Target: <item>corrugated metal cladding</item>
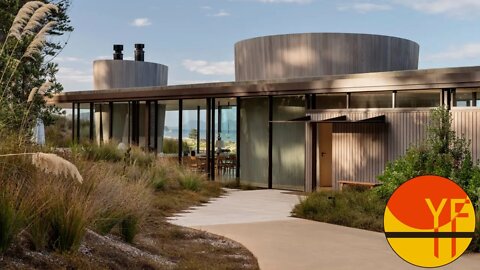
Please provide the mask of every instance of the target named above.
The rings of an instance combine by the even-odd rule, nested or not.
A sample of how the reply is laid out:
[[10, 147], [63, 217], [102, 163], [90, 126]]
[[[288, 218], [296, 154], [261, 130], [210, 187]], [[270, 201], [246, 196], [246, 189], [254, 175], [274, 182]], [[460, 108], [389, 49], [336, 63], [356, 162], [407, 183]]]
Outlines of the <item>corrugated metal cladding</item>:
[[[402, 110], [397, 108], [381, 110], [351, 110], [337, 111], [329, 110], [311, 113], [312, 121], [319, 121], [346, 115], [348, 120], [353, 121], [384, 115], [386, 119], [386, 124], [372, 123], [334, 123], [332, 133], [332, 180], [334, 188], [338, 188], [338, 181], [345, 180], [376, 183], [376, 177], [383, 172], [387, 162], [391, 161], [404, 154], [409, 146], [418, 144], [425, 138], [427, 125], [429, 120], [429, 109]], [[452, 109], [453, 127], [459, 136], [463, 136], [470, 141], [474, 160], [480, 159], [480, 109]], [[306, 166], [307, 192], [311, 184], [312, 169], [311, 159], [312, 155], [311, 142], [311, 127], [307, 127], [307, 147], [306, 151], [307, 159]]]

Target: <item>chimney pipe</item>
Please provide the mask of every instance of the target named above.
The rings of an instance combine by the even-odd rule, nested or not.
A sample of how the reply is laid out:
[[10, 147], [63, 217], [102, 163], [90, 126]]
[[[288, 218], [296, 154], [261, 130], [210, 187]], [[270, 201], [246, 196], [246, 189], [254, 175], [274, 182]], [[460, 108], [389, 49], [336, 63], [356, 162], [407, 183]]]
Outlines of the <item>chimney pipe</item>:
[[144, 50], [143, 50], [145, 46], [144, 44], [135, 44], [135, 51], [134, 53], [135, 57], [135, 61], [144, 61]]
[[113, 47], [114, 51], [113, 58], [115, 60], [123, 60], [123, 45], [119, 44], [114, 44]]

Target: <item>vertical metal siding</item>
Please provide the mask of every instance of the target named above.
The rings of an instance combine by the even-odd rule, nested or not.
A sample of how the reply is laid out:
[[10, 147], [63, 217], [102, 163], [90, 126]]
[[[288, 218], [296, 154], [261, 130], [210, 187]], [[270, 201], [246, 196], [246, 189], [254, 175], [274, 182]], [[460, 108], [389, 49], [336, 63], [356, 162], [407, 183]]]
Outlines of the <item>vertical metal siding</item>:
[[[333, 187], [338, 188], [338, 180], [349, 180], [367, 182], [375, 182], [378, 175], [382, 173], [387, 162], [392, 161], [405, 154], [406, 150], [413, 145], [417, 145], [425, 139], [430, 114], [429, 109], [401, 110], [390, 109], [384, 111], [380, 110], [328, 111], [312, 113], [311, 117], [314, 122], [340, 116], [346, 115], [348, 120], [354, 121], [382, 115], [386, 116], [386, 124], [335, 123], [333, 127], [332, 142], [332, 169]], [[452, 109], [452, 127], [458, 136], [464, 137], [470, 144], [474, 161], [480, 160], [480, 109]], [[311, 183], [311, 159], [307, 159], [306, 170], [306, 180]], [[317, 138], [312, 138], [307, 135], [307, 151], [313, 151], [308, 146], [310, 141]]]

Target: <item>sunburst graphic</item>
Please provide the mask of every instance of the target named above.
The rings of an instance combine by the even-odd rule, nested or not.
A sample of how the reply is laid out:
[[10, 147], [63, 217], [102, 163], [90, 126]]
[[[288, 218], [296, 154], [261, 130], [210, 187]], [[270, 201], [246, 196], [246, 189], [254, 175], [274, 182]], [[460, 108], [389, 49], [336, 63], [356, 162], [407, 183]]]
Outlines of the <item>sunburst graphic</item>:
[[391, 197], [385, 210], [384, 221], [385, 234], [390, 245], [397, 255], [411, 264], [422, 267], [439, 267], [451, 263], [463, 254], [471, 242], [475, 226], [475, 212], [471, 202], [464, 190], [451, 180], [437, 176], [422, 176], [411, 179], [399, 187]]

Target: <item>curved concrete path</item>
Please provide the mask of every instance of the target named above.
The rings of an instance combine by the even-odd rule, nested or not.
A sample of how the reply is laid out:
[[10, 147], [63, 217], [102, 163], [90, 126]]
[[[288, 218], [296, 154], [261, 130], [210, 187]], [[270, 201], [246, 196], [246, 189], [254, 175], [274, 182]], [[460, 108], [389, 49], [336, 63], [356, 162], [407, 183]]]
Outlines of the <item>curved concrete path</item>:
[[[241, 243], [257, 257], [261, 270], [271, 270], [294, 269], [298, 270], [325, 269], [351, 270], [374, 269], [390, 269], [394, 270], [419, 269], [405, 262], [395, 255], [387, 243], [383, 234], [378, 233], [289, 217], [292, 207], [299, 201], [299, 197], [288, 192], [275, 190], [235, 191], [229, 190], [226, 196], [219, 198], [204, 206], [193, 208], [191, 212], [179, 214], [169, 220], [174, 224], [191, 227], [227, 237]], [[467, 254], [451, 264], [441, 269], [458, 269], [473, 270], [480, 269], [480, 254]]]

